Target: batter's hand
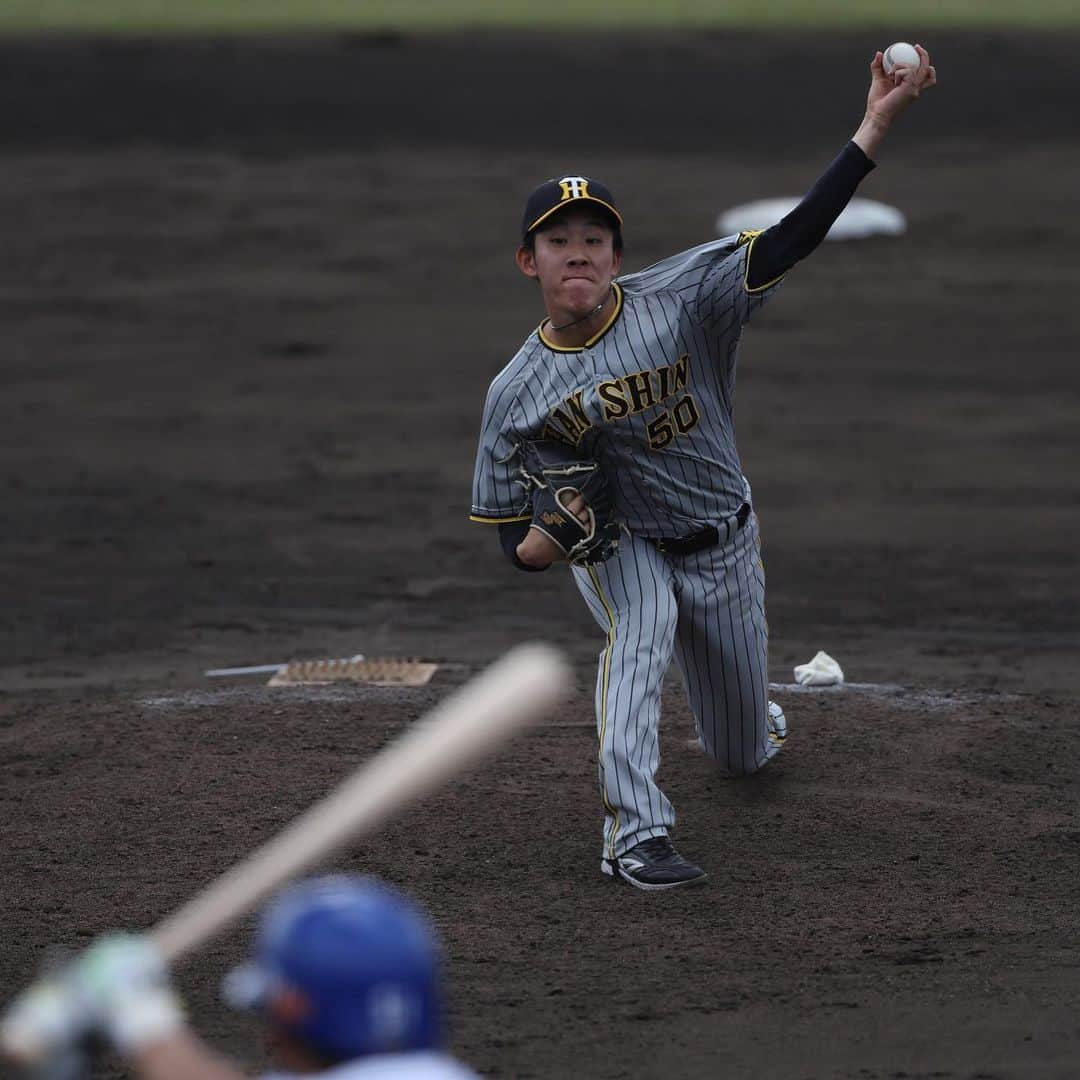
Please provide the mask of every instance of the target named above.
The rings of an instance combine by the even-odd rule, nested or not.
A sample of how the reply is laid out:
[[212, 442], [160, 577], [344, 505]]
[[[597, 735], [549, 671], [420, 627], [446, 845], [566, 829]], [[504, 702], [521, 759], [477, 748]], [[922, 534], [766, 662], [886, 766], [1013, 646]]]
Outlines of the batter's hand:
[[27, 1061], [60, 1059], [65, 1048], [75, 1047], [93, 1032], [102, 1032], [123, 1055], [131, 1054], [176, 1032], [184, 1023], [179, 1004], [168, 984], [167, 965], [148, 937], [112, 934], [101, 937], [87, 950], [27, 990], [5, 1013], [0, 1030], [5, 1053]]
[[175, 1034], [184, 1025], [181, 1006], [170, 985], [168, 967], [163, 957], [148, 936], [125, 934], [109, 934], [98, 939], [79, 960], [72, 974], [76, 988], [95, 1024], [122, 1054], [130, 1056]]
[[915, 48], [920, 58], [920, 66], [916, 69], [899, 66], [890, 75], [885, 72], [882, 52], [877, 52], [871, 63], [871, 82], [867, 105], [867, 116], [886, 126], [920, 96], [923, 91], [936, 85], [937, 79], [936, 71], [926, 50], [916, 43]]

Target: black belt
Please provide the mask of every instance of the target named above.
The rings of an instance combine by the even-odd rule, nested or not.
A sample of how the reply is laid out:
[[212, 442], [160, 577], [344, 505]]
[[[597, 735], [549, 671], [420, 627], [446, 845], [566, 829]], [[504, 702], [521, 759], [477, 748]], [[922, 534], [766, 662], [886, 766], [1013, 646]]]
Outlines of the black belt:
[[[717, 526], [709, 526], [699, 532], [682, 537], [670, 538], [649, 538], [659, 551], [664, 554], [683, 556], [695, 553], [713, 547], [721, 541], [721, 533]], [[751, 504], [744, 502], [734, 516], [725, 523], [726, 527], [723, 539], [726, 540], [745, 525], [751, 513]]]

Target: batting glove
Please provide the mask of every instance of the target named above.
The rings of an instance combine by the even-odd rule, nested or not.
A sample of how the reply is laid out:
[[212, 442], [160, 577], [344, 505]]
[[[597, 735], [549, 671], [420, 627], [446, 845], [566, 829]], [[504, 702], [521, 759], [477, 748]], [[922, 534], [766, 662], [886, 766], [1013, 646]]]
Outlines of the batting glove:
[[148, 937], [121, 934], [103, 936], [78, 960], [73, 973], [77, 996], [96, 1027], [103, 1032], [122, 1055], [130, 1056], [178, 1031], [184, 1022], [181, 1004], [169, 984], [167, 963]]
[[8, 1006], [0, 1022], [0, 1055], [28, 1068], [40, 1067], [46, 1076], [45, 1063], [54, 1063], [79, 1044], [93, 1029], [93, 1021], [81, 996], [76, 992], [69, 967], [52, 972], [32, 985]]

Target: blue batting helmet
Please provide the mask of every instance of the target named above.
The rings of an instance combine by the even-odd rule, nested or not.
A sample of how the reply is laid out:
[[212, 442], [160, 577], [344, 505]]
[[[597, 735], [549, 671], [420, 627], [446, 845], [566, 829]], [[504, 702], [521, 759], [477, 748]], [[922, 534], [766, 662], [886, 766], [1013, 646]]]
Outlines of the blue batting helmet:
[[336, 875], [311, 879], [285, 890], [266, 908], [257, 933], [255, 954], [250, 962], [228, 974], [225, 995], [232, 1005], [260, 1009], [274, 1024], [329, 1059], [344, 1060], [365, 1055], [436, 1047], [440, 1042], [439, 945], [429, 921], [409, 899], [384, 884], [365, 878]]

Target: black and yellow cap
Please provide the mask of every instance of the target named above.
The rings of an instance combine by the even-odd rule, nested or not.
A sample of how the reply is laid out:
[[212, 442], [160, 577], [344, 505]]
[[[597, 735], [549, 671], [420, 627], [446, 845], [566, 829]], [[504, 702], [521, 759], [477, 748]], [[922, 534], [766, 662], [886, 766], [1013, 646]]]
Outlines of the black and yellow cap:
[[569, 206], [587, 202], [599, 205], [606, 211], [616, 229], [621, 229], [623, 223], [610, 190], [600, 181], [580, 175], [570, 175], [545, 181], [531, 193], [526, 202], [522, 224], [522, 235], [523, 239], [557, 212]]

